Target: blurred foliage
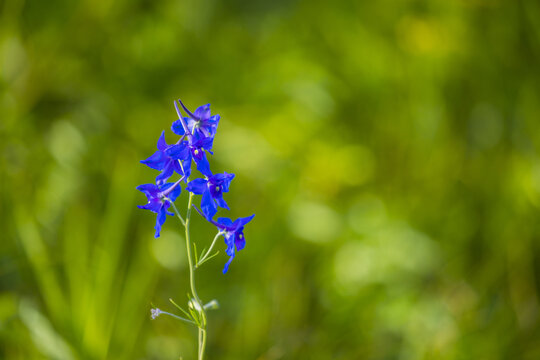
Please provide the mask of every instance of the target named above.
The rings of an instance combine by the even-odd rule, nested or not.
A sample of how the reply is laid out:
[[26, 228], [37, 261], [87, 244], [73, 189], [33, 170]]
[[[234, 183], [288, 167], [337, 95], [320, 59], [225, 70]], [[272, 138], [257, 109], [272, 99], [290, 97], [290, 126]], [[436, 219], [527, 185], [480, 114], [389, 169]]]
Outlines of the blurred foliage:
[[[179, 97], [191, 108], [209, 102], [222, 117], [212, 160], [213, 170], [237, 173], [227, 198], [234, 217], [258, 214], [246, 232], [248, 243], [225, 276], [220, 273], [226, 257], [221, 255], [198, 273], [202, 299], [218, 298], [222, 309], [210, 314], [208, 359], [539, 359], [540, 215], [540, 3], [534, 0], [406, 1], [214, 1], [65, 1], [0, 0], [0, 359], [194, 359], [196, 331], [168, 317], [150, 321], [150, 303], [172, 312], [168, 297], [184, 304], [188, 287], [182, 231], [172, 218], [165, 224], [162, 238], [153, 239], [153, 216], [134, 207], [146, 201], [134, 187], [152, 180], [156, 173], [137, 162], [153, 153], [158, 135], [176, 119], [171, 100]], [[193, 231], [200, 245], [211, 241], [213, 227], [196, 218]]]

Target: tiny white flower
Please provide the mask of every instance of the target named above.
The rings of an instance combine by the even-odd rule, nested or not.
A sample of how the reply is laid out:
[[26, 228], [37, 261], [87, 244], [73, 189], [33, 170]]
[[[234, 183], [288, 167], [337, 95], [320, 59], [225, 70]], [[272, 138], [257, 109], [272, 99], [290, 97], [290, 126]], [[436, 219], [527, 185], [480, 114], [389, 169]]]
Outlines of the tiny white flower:
[[158, 308], [154, 309], [151, 309], [151, 316], [152, 320], [156, 319], [161, 313], [164, 313]]

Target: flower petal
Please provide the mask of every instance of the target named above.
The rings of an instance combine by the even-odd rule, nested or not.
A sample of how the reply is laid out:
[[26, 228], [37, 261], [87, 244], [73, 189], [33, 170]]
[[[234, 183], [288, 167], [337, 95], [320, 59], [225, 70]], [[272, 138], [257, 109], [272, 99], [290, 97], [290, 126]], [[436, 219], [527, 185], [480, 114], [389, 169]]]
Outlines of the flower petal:
[[222, 186], [223, 192], [228, 192], [229, 190], [230, 184], [233, 179], [234, 179], [235, 175], [235, 174], [224, 173], [225, 176], [223, 180]]
[[186, 121], [188, 128], [192, 134], [194, 131], [195, 125], [197, 124], [197, 120], [191, 119], [193, 118], [185, 117], [184, 120]]
[[137, 205], [138, 208], [146, 210], [149, 210], [153, 212], [158, 213], [161, 207], [161, 203], [159, 202], [154, 201], [150, 201], [145, 205]]
[[174, 166], [173, 162], [174, 160], [169, 159], [161, 174], [159, 174], [156, 178], [156, 183], [160, 184], [166, 181], [170, 178], [174, 172]]
[[224, 217], [221, 217], [217, 219], [217, 223], [226, 227], [232, 227], [233, 225], [232, 219]]
[[175, 188], [169, 193], [167, 197], [173, 202], [177, 199], [181, 192], [181, 188], [180, 185], [177, 185], [176, 188]]
[[156, 230], [155, 234], [155, 238], [159, 237], [160, 235], [161, 227], [164, 223], [166, 219], [166, 210], [162, 207], [158, 213], [156, 220], [155, 230]]
[[195, 161], [197, 166], [197, 170], [198, 170], [203, 174], [207, 176], [211, 176], [212, 174], [210, 170], [210, 166], [206, 156], [203, 151], [203, 154], [201, 158], [199, 159], [195, 159]]
[[199, 107], [195, 110], [194, 114], [198, 119], [203, 120], [204, 120], [208, 119], [211, 115], [210, 106], [210, 104], [206, 104]]
[[165, 131], [162, 131], [161, 135], [158, 140], [157, 145], [158, 150], [163, 151], [169, 146], [166, 142], [165, 139]]
[[141, 163], [146, 165], [153, 169], [158, 170], [163, 170], [164, 167], [168, 159], [166, 155], [161, 151], [158, 150], [148, 158], [140, 161]]
[[207, 188], [207, 180], [200, 178], [199, 179], [195, 179], [189, 182], [186, 188], [186, 190], [193, 193], [198, 195], [202, 195]]
[[214, 139], [213, 136], [211, 137], [204, 137], [197, 140], [192, 144], [193, 147], [200, 148], [208, 150], [211, 150], [212, 148]]
[[210, 194], [210, 193], [208, 189], [206, 189], [203, 194], [202, 196], [201, 203], [201, 209], [203, 213], [207, 219], [212, 219], [216, 213], [217, 212], [217, 208], [215, 203]]
[[231, 256], [225, 265], [223, 270], [223, 274], [226, 274], [228, 271], [229, 267], [231, 263], [234, 258], [234, 254], [233, 252], [233, 256]]
[[159, 189], [155, 184], [143, 184], [138, 186], [137, 185], [136, 189], [146, 194], [146, 195], [150, 195], [151, 197], [155, 197], [160, 190]]
[[173, 159], [179, 160], [179, 159], [183, 160], [186, 159], [189, 153], [189, 149], [186, 142], [180, 142], [182, 143], [173, 145], [166, 149], [165, 154]]
[[218, 197], [214, 198], [217, 203], [218, 206], [225, 209], [230, 210], [229, 206], [228, 205], [225, 201], [221, 195], [220, 197]]
[[252, 215], [248, 217], [240, 218], [239, 218], [234, 221], [233, 225], [237, 228], [243, 227], [244, 226], [248, 223], [254, 218], [255, 214]]
[[243, 233], [244, 232], [240, 232], [236, 234], [235, 239], [235, 244], [236, 248], [238, 251], [242, 250], [245, 246], [245, 239]]
[[171, 126], [171, 130], [176, 134], [180, 136], [187, 134], [183, 127], [182, 122], [179, 120], [177, 120], [173, 122]]
[[[184, 175], [184, 173], [181, 165], [180, 164], [179, 160], [174, 160], [174, 158], [172, 162], [173, 164], [174, 171], [180, 175]], [[187, 179], [187, 176], [186, 177]]]

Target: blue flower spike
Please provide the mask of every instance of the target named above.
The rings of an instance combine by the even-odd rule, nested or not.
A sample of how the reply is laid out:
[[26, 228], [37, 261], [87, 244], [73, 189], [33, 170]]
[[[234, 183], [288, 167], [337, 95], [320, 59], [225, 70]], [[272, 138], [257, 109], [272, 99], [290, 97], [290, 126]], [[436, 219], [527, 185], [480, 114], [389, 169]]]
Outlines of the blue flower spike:
[[231, 182], [235, 175], [232, 174], [226, 173], [207, 176], [205, 179], [195, 179], [189, 182], [186, 189], [188, 191], [198, 195], [202, 195], [201, 204], [201, 209], [204, 217], [208, 219], [212, 219], [216, 213], [218, 206], [225, 209], [230, 210], [227, 204], [223, 198], [223, 193], [229, 191], [230, 182]]
[[[186, 184], [186, 190], [195, 195], [201, 195], [200, 209], [193, 205], [196, 210], [207, 220], [218, 228], [218, 234], [210, 247], [212, 248], [219, 236], [223, 236], [226, 246], [226, 252], [229, 258], [224, 267], [223, 273], [227, 273], [229, 267], [237, 252], [245, 247], [244, 227], [253, 219], [254, 215], [233, 220], [224, 216], [213, 221], [219, 207], [230, 210], [222, 194], [229, 192], [230, 183], [235, 178], [234, 174], [225, 172], [217, 174], [212, 173], [206, 152], [213, 155], [212, 149], [214, 140], [221, 116], [217, 114], [212, 115], [209, 104], [202, 105], [192, 112], [187, 108], [181, 100], [175, 100], [174, 105], [178, 118], [172, 123], [171, 130], [180, 137], [175, 144], [168, 144], [165, 139], [165, 131], [162, 132], [157, 142], [157, 150], [150, 157], [140, 162], [160, 172], [154, 184], [143, 184], [136, 188], [147, 196], [147, 203], [138, 207], [156, 213], [155, 238], [159, 237], [163, 225], [168, 215], [173, 216], [169, 209], [180, 194], [181, 190], [180, 184], [183, 180]], [[191, 174], [192, 161], [195, 161], [197, 170], [204, 176], [188, 181]], [[161, 314], [169, 314], [159, 309], [152, 309], [152, 318], [156, 318]], [[174, 173], [178, 173], [181, 177], [177, 182], [167, 182]], [[207, 260], [209, 252], [203, 255], [203, 259]], [[182, 221], [185, 226], [187, 222]], [[182, 111], [187, 115], [183, 116]]]
[[183, 178], [175, 183], [167, 183], [162, 185], [148, 184], [144, 184], [137, 187], [137, 189], [145, 194], [148, 200], [147, 205], [138, 205], [138, 208], [149, 210], [157, 214], [155, 229], [156, 230], [155, 235], [156, 238], [160, 236], [161, 227], [164, 223], [167, 215], [173, 216], [174, 214], [168, 211], [167, 210], [180, 194], [181, 190], [179, 185]]

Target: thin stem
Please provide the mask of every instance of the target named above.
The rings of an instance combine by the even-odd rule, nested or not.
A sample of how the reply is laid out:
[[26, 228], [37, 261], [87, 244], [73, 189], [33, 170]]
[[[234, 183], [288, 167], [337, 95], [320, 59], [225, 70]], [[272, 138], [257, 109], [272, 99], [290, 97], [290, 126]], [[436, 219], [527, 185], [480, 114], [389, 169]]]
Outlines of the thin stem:
[[200, 299], [197, 293], [195, 283], [195, 268], [193, 264], [189, 226], [194, 193], [190, 193], [189, 195], [187, 211], [185, 222], [186, 251], [187, 255], [190, 274], [190, 284], [192, 296], [195, 301], [195, 308], [199, 313], [200, 317], [199, 326], [199, 337], [198, 360], [203, 360], [206, 341], [206, 315], [203, 304]]
[[161, 310], [161, 314], [165, 314], [180, 320], [184, 321], [188, 323], [195, 324], [195, 322], [193, 321], [182, 317], [168, 312], [162, 311]]
[[204, 358], [204, 354], [206, 343], [206, 330], [201, 328], [199, 328], [200, 340], [199, 359], [200, 360], [201, 360]]
[[174, 203], [175, 202], [170, 201], [171, 204], [175, 212], [175, 213], [181, 222], [182, 222], [183, 226], [186, 226], [186, 222], [185, 221], [180, 214]]
[[175, 303], [174, 300], [170, 298], [169, 301], [177, 308], [181, 311], [189, 318], [191, 317], [191, 315], [181, 307], [177, 304], [176, 305], [176, 301]]
[[208, 257], [208, 256], [211, 252], [217, 240], [223, 233], [221, 231], [217, 233], [213, 240], [210, 247], [207, 252], [206, 251], [200, 260], [199, 260], [195, 266], [196, 268], [202, 264]]
[[215, 257], [219, 254], [219, 251], [218, 251], [212, 255], [208, 257], [203, 261], [197, 263], [195, 267], [198, 268], [204, 264], [206, 262]]

